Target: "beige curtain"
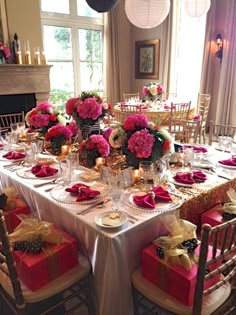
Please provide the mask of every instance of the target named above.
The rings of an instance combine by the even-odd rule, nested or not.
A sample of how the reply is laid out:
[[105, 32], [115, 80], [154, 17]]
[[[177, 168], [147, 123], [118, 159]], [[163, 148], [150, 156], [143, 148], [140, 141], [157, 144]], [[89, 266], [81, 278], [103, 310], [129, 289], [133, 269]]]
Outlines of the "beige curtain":
[[223, 36], [224, 40], [223, 53], [222, 66], [220, 74], [219, 87], [219, 91], [216, 110], [216, 121], [225, 124], [232, 124], [236, 126], [236, 111], [235, 107], [236, 103], [236, 94], [235, 90], [236, 78], [236, 1], [229, 0], [225, 0], [224, 3], [226, 11], [225, 20], [225, 27]]
[[105, 14], [104, 27], [104, 50], [104, 62], [105, 70], [104, 68], [105, 78], [104, 95], [108, 96], [110, 104], [116, 104], [116, 102], [123, 100], [123, 91], [131, 91], [130, 72], [131, 49], [130, 32], [130, 24], [126, 16], [124, 9], [124, 0], [121, 0], [118, 6], [113, 10]]
[[[220, 123], [236, 125], [236, 92], [233, 88], [236, 83], [236, 76], [235, 72], [236, 66], [236, 32], [235, 28], [236, 22], [236, 1], [228, 0], [221, 1], [217, 0], [212, 0], [210, 9], [207, 18], [205, 45], [205, 50], [204, 54], [201, 84], [201, 93], [208, 93], [212, 95], [208, 120], [213, 120]], [[216, 33], [221, 33], [224, 39], [223, 56], [222, 64], [214, 55], [217, 49], [215, 42]]]

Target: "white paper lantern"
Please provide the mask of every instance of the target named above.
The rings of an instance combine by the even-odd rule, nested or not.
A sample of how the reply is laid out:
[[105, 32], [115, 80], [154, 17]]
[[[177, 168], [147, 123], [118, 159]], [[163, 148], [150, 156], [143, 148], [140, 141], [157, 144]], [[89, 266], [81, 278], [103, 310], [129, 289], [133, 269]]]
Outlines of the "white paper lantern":
[[168, 14], [170, 9], [170, 0], [125, 0], [125, 11], [130, 22], [136, 26], [140, 28], [144, 28], [148, 29], [156, 27], [164, 21]]
[[189, 16], [194, 17], [200, 17], [206, 14], [208, 11], [211, 5], [211, 0], [185, 0], [184, 5], [186, 12]]

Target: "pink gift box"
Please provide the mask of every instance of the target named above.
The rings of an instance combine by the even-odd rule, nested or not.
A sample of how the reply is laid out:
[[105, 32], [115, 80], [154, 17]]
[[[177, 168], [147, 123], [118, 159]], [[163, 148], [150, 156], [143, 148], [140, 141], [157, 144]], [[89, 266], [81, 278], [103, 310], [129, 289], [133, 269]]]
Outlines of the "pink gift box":
[[19, 278], [27, 287], [33, 291], [37, 290], [44, 286], [65, 272], [74, 267], [78, 264], [78, 244], [77, 240], [68, 234], [63, 231], [63, 235], [65, 238], [65, 242], [61, 244], [48, 244], [43, 246], [43, 250], [41, 253], [37, 254], [28, 253], [20, 250], [13, 251], [14, 256], [16, 263], [16, 267], [18, 274]]
[[[197, 266], [195, 263], [190, 270], [187, 270], [183, 267], [179, 265], [173, 264], [167, 264], [165, 260], [160, 258], [157, 254], [156, 250], [157, 246], [153, 244], [145, 248], [142, 252], [142, 273], [145, 278], [162, 289], [181, 303], [187, 306], [193, 305], [194, 293], [195, 286], [197, 273]], [[205, 283], [205, 288], [209, 287], [217, 281], [220, 277], [214, 277]], [[199, 245], [195, 251], [197, 256], [200, 248]], [[213, 251], [211, 246], [208, 255]]]
[[19, 215], [23, 214], [25, 215], [29, 215], [31, 211], [29, 207], [23, 207], [19, 208], [19, 207], [8, 211], [4, 211], [4, 215], [7, 228], [8, 232], [8, 233], [12, 233], [17, 226], [21, 223], [21, 221], [18, 216]]
[[[227, 221], [223, 219], [222, 214], [224, 213], [224, 209], [220, 206], [219, 205], [215, 207], [214, 207], [209, 210], [202, 213], [201, 218], [201, 224], [209, 224], [213, 227], [218, 225], [224, 222], [228, 222]], [[218, 235], [219, 241], [220, 245], [221, 243], [220, 241], [223, 240], [223, 235], [220, 231]], [[230, 233], [229, 231], [228, 237], [226, 241], [226, 246], [228, 241], [229, 242], [232, 231]], [[211, 236], [210, 240], [213, 241], [213, 239]]]

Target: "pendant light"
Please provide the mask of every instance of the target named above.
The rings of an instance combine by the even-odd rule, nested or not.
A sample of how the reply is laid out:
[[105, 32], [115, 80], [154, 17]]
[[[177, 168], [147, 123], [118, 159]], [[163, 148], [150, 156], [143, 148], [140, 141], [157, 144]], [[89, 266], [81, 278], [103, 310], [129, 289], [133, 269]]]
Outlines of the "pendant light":
[[106, 12], [110, 11], [115, 8], [115, 7], [119, 2], [121, 0], [86, 0], [86, 1], [91, 8], [96, 11], [100, 13]]
[[186, 13], [191, 17], [200, 17], [206, 14], [208, 11], [211, 5], [211, 0], [185, 0], [184, 5]]
[[153, 28], [159, 25], [164, 21], [168, 14], [170, 9], [170, 0], [125, 0], [125, 11], [127, 16], [131, 23], [140, 28], [148, 29]]

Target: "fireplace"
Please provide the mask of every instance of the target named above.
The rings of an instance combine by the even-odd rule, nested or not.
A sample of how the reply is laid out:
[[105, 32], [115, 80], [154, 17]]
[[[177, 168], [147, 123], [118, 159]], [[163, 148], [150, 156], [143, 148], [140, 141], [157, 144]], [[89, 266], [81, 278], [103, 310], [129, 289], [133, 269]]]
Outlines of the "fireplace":
[[37, 104], [48, 101], [49, 97], [50, 89], [50, 82], [49, 77], [50, 65], [24, 65], [6, 64], [2, 64], [0, 67], [0, 114], [19, 112], [23, 110], [26, 112], [28, 111]]

